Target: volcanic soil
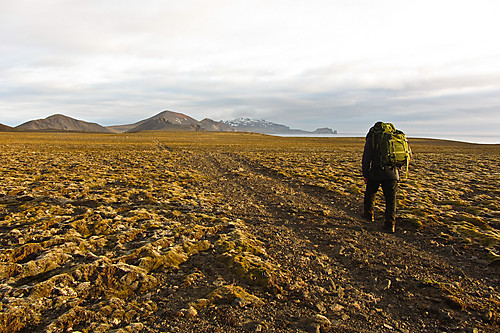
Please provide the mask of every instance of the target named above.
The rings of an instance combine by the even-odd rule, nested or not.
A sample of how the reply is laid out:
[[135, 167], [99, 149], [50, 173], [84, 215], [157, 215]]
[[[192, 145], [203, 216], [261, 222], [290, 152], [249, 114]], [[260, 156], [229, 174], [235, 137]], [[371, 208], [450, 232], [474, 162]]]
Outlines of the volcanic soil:
[[500, 326], [499, 255], [500, 251], [499, 146], [417, 139], [410, 140], [414, 155], [407, 178], [400, 183], [396, 234], [382, 233], [383, 199], [378, 195], [375, 222], [369, 223], [359, 218], [364, 186], [360, 170], [363, 138], [282, 138], [246, 133], [150, 133], [125, 134], [0, 133], [0, 332], [499, 332]]

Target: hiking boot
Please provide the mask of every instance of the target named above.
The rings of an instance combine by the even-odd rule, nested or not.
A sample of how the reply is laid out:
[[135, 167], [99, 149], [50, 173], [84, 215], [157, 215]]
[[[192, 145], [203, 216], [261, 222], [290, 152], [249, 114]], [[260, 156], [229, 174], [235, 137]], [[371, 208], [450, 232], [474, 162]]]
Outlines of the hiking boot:
[[361, 216], [365, 221], [369, 222], [373, 222], [374, 220], [374, 218], [373, 213], [367, 212], [363, 212], [361, 215]]
[[395, 224], [394, 222], [390, 222], [386, 221], [384, 224], [383, 229], [384, 232], [389, 233], [395, 233]]

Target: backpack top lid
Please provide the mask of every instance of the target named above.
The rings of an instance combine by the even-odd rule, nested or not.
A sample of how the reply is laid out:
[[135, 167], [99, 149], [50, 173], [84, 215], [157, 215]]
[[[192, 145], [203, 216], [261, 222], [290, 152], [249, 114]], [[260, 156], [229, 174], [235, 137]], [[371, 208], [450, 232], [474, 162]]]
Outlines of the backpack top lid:
[[381, 133], [385, 133], [383, 132], [390, 133], [395, 132], [396, 130], [395, 126], [391, 123], [386, 123], [379, 121], [374, 124], [374, 125], [370, 130], [370, 132]]

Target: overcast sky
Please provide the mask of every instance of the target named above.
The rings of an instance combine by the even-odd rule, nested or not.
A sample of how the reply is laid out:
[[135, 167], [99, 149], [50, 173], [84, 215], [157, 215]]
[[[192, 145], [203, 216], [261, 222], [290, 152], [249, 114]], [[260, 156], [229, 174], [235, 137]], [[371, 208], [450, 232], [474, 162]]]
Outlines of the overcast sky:
[[365, 132], [376, 120], [389, 121], [409, 134], [458, 133], [500, 135], [500, 18], [500, 1], [496, 0], [247, 0], [42, 0], [0, 0], [0, 123], [14, 126], [26, 121], [60, 113], [79, 119], [109, 125], [136, 122], [165, 110], [181, 112], [200, 120], [207, 117], [217, 120], [226, 120], [238, 117], [260, 118], [307, 130], [328, 126], [343, 132]]

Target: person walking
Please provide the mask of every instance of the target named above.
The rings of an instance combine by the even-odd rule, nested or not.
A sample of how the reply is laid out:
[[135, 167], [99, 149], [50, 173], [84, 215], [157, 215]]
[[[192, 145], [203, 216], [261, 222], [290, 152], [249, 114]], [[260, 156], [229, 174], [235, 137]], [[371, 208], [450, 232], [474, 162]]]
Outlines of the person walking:
[[386, 233], [395, 233], [396, 201], [396, 193], [398, 188], [399, 174], [399, 170], [395, 165], [387, 166], [382, 165], [380, 155], [378, 151], [379, 147], [374, 141], [375, 139], [374, 128], [384, 123], [377, 122], [370, 130], [366, 136], [362, 160], [362, 171], [366, 188], [364, 195], [364, 206], [362, 218], [370, 222], [374, 221], [374, 205], [376, 193], [381, 185], [385, 201], [385, 215], [383, 229]]

